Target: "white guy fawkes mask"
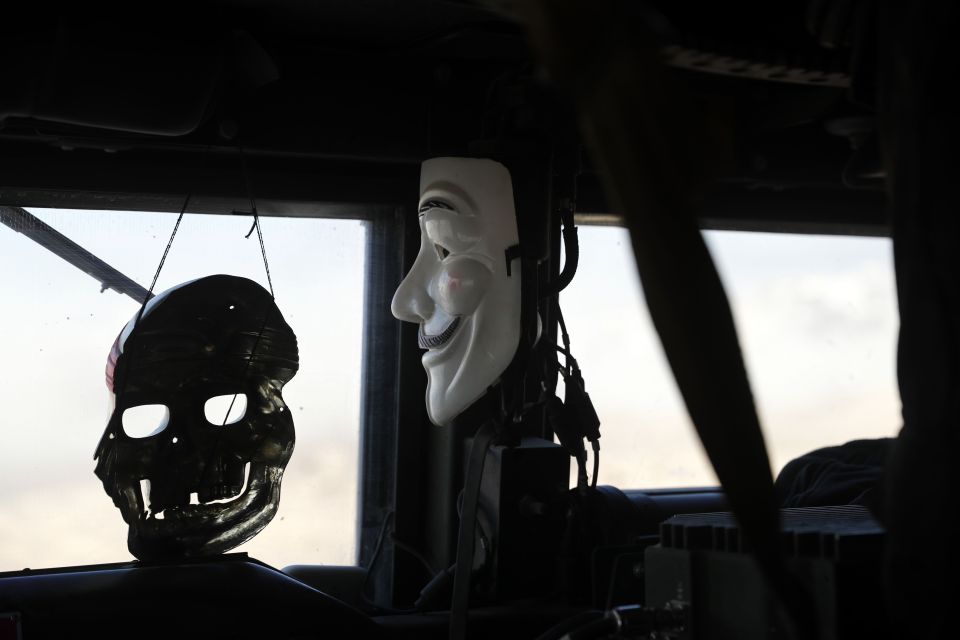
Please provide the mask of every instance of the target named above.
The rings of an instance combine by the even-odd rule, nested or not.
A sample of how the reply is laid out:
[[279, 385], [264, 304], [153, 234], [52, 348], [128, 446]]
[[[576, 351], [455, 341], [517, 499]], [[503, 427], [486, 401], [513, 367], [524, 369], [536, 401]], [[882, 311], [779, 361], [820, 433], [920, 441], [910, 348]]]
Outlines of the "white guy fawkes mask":
[[521, 279], [519, 260], [508, 266], [507, 249], [519, 244], [511, 177], [504, 165], [488, 159], [456, 158], [434, 158], [422, 163], [419, 207], [421, 246], [416, 261], [394, 295], [391, 308], [395, 318], [420, 324], [419, 345], [427, 350], [421, 359], [428, 376], [426, 405], [432, 423], [443, 427], [486, 393], [513, 360], [520, 339]]

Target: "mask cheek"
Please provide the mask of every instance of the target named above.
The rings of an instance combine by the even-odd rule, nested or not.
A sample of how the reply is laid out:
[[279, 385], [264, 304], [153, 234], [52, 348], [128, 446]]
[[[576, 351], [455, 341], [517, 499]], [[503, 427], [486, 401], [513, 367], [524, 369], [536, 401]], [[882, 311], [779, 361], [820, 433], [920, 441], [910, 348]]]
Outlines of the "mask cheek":
[[435, 280], [435, 301], [448, 315], [463, 316], [472, 314], [479, 305], [489, 288], [492, 277], [491, 271], [484, 264], [469, 258], [451, 258], [444, 262]]

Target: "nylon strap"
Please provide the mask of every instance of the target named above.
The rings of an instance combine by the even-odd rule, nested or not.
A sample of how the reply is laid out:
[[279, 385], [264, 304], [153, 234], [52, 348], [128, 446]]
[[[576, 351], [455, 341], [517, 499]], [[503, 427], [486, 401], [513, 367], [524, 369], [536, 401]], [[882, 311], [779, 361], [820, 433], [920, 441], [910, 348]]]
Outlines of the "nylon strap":
[[464, 489], [464, 496], [458, 536], [458, 541], [453, 592], [451, 604], [449, 634], [450, 640], [465, 640], [467, 633], [468, 611], [475, 546], [478, 504], [482, 478], [486, 455], [497, 433], [495, 421], [484, 422], [474, 437], [469, 456]]

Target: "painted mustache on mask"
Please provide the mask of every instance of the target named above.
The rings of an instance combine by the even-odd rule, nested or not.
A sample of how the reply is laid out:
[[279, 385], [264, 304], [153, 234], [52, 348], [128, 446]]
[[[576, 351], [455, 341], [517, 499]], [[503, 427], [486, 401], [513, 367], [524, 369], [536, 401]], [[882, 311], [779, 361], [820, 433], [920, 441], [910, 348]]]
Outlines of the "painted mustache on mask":
[[453, 336], [461, 321], [461, 317], [455, 317], [446, 328], [439, 333], [434, 335], [428, 335], [424, 333], [423, 323], [421, 323], [418, 333], [418, 344], [421, 349], [438, 349], [447, 343]]

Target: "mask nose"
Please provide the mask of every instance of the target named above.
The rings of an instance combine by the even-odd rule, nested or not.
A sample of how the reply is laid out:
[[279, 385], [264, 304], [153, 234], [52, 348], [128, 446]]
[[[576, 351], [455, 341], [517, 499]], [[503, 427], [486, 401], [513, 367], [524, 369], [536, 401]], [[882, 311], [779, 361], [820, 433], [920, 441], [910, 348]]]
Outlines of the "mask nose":
[[391, 303], [391, 311], [395, 318], [404, 321], [415, 323], [422, 323], [427, 321], [432, 315], [434, 308], [434, 303], [427, 294], [426, 283], [420, 281], [417, 269], [412, 269], [397, 288]]

